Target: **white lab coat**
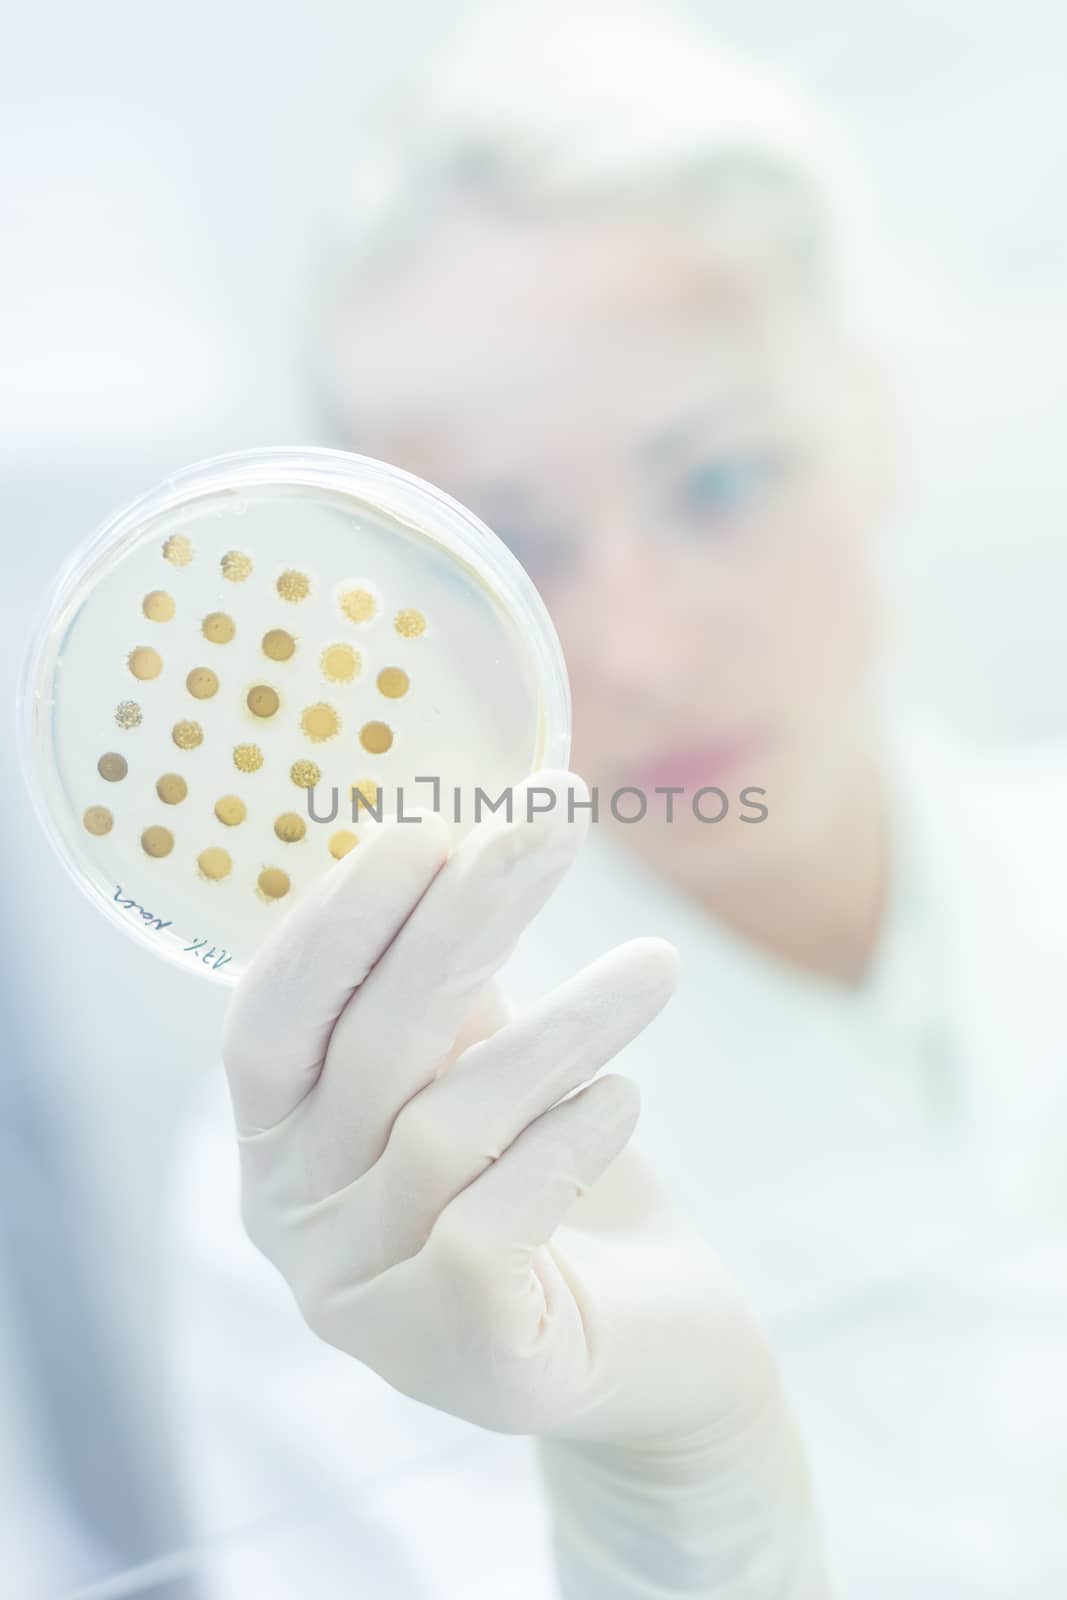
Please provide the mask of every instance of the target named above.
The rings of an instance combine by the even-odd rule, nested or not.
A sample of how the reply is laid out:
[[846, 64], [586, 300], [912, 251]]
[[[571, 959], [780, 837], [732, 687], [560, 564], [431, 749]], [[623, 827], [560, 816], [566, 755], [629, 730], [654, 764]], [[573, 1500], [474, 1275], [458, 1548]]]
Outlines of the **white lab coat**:
[[[894, 761], [898, 842], [891, 912], [869, 982], [858, 993], [794, 972], [719, 929], [702, 911], [621, 857], [598, 835], [526, 939], [507, 976], [515, 998], [530, 997], [624, 937], [659, 932], [679, 944], [685, 969], [680, 994], [621, 1062], [643, 1087], [639, 1144], [722, 1253], [768, 1327], [809, 1442], [831, 1557], [845, 1600], [1052, 1600], [1067, 1593], [1067, 1021], [1064, 976], [1067, 953], [1067, 760], [1056, 753], [982, 757], [921, 731], [898, 741]], [[192, 1131], [175, 1217], [176, 1364], [189, 1480], [203, 1532], [237, 1531], [288, 1507], [289, 1518], [232, 1542], [214, 1564], [210, 1596], [364, 1595], [400, 1600], [487, 1596], [547, 1600], [554, 1592], [536, 1476], [525, 1441], [492, 1437], [416, 1406], [307, 1334], [282, 1284], [240, 1237], [228, 1108], [216, 1074]]]

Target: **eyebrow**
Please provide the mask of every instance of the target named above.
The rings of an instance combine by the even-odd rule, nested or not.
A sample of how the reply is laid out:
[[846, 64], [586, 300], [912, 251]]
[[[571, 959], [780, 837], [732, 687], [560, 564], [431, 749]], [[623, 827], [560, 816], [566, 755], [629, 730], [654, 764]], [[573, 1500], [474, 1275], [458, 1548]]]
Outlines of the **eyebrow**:
[[650, 462], [661, 462], [681, 454], [704, 418], [705, 413], [692, 413], [646, 435], [637, 442], [637, 454]]
[[705, 440], [709, 429], [722, 428], [724, 421], [745, 413], [747, 408], [758, 396], [746, 389], [738, 393], [725, 394], [717, 401], [700, 406], [638, 440], [636, 450], [638, 455], [652, 465], [662, 465], [679, 457], [697, 440]]

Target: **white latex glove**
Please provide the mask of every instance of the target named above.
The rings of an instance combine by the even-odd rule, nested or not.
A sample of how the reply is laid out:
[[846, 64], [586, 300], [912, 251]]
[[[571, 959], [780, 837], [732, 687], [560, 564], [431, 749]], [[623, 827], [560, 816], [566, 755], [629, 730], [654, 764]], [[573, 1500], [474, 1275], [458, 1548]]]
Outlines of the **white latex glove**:
[[587, 793], [573, 776], [541, 773], [529, 782], [556, 795], [555, 809], [527, 822], [520, 788], [513, 823], [496, 818], [476, 829], [450, 860], [439, 817], [376, 830], [288, 915], [240, 982], [227, 1017], [224, 1051], [240, 1141], [244, 1219], [251, 1238], [283, 1273], [311, 1329], [412, 1397], [494, 1430], [541, 1435], [564, 1593], [588, 1600], [664, 1594], [762, 1599], [824, 1596], [804, 1471], [770, 1357], [702, 1239], [670, 1206], [627, 1142], [638, 1117], [637, 1087], [618, 1075], [595, 1075], [662, 1008], [677, 980], [674, 948], [651, 938], [617, 947], [518, 1018], [508, 1020], [491, 980], [573, 859], [585, 830], [567, 803]]

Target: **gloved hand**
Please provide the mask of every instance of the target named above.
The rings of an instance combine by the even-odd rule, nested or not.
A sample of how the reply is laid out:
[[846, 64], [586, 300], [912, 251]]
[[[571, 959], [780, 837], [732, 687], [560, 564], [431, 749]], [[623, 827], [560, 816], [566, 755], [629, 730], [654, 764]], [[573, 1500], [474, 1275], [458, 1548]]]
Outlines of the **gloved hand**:
[[584, 837], [581, 782], [565, 774], [539, 774], [530, 783], [555, 795], [554, 808], [527, 820], [523, 788], [515, 790], [515, 821], [496, 819], [475, 829], [450, 860], [439, 817], [377, 829], [290, 912], [241, 980], [227, 1018], [223, 1048], [239, 1133], [244, 1221], [251, 1238], [284, 1275], [311, 1329], [409, 1395], [491, 1429], [546, 1436], [543, 1459], [556, 1517], [565, 1592], [621, 1600], [627, 1595], [814, 1596], [823, 1594], [803, 1470], [770, 1357], [703, 1239], [675, 1212], [628, 1142], [638, 1116], [637, 1088], [624, 1077], [597, 1072], [657, 1014], [676, 984], [676, 952], [662, 940], [638, 939], [601, 958], [520, 1017], [508, 1018], [492, 979], [566, 870]]

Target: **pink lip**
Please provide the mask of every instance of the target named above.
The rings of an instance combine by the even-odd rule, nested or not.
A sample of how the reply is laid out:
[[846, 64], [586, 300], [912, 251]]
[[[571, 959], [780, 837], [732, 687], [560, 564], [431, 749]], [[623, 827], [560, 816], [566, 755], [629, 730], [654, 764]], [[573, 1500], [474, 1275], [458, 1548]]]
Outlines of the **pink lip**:
[[721, 786], [727, 782], [760, 784], [762, 763], [770, 744], [768, 735], [752, 733], [718, 738], [704, 743], [667, 752], [642, 766], [633, 777], [632, 782], [647, 792], [660, 788], [674, 787], [693, 792], [705, 786]]

